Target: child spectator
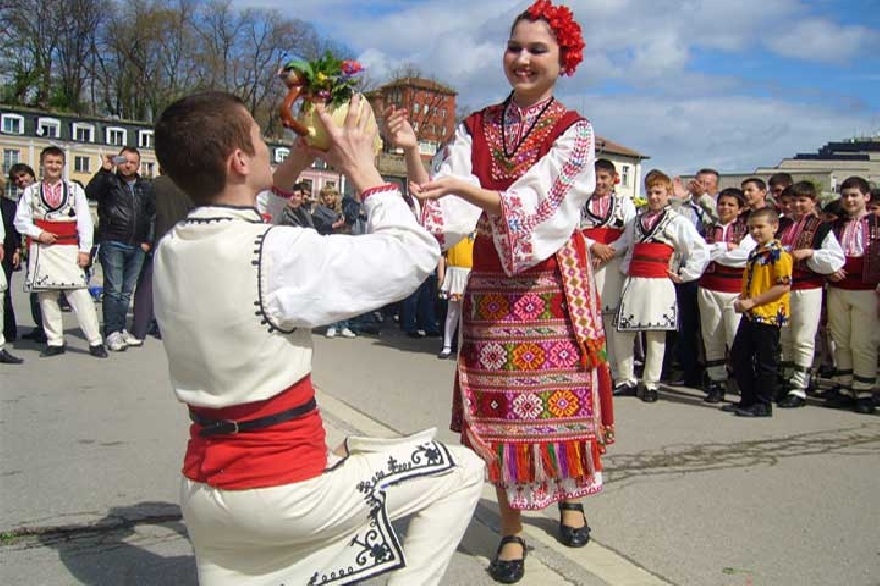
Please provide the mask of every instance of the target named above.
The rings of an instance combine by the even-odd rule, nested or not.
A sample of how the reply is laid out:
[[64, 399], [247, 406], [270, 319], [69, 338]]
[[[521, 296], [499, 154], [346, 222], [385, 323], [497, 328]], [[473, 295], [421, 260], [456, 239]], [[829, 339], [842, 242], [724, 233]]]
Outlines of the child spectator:
[[834, 222], [833, 229], [843, 248], [846, 264], [829, 276], [828, 303], [829, 328], [834, 342], [834, 356], [838, 367], [836, 381], [839, 386], [829, 399], [832, 406], [853, 408], [860, 413], [869, 414], [875, 411], [873, 388], [876, 382], [878, 343], [876, 333], [880, 324], [875, 307], [877, 286], [880, 282], [880, 217], [868, 213], [867, 209], [870, 193], [868, 182], [860, 177], [851, 177], [842, 182], [840, 203], [843, 215]]
[[705, 400], [710, 403], [720, 402], [725, 396], [727, 376], [727, 351], [731, 348], [739, 326], [740, 316], [733, 306], [741, 291], [744, 268], [749, 255], [755, 246], [754, 240], [748, 236], [748, 226], [742, 213], [744, 198], [743, 191], [735, 188], [727, 188], [719, 193], [716, 206], [719, 222], [707, 231], [706, 239], [710, 253], [710, 262], [699, 282], [698, 298], [702, 337], [704, 342], [707, 374], [709, 381]]
[[789, 290], [792, 278], [792, 257], [773, 236], [780, 221], [774, 209], [761, 209], [753, 212], [749, 218], [750, 237], [758, 244], [748, 257], [740, 297], [734, 303], [734, 309], [743, 315], [734, 342], [731, 353], [734, 374], [740, 391], [740, 403], [723, 406], [721, 411], [732, 412], [741, 417], [772, 417], [772, 402], [777, 372], [777, 359], [781, 327], [790, 319]]
[[803, 181], [791, 186], [793, 223], [782, 231], [780, 239], [785, 250], [791, 254], [794, 264], [793, 278], [790, 292], [791, 326], [782, 330], [781, 338], [783, 357], [783, 392], [787, 396], [780, 395], [778, 406], [784, 408], [804, 407], [809, 372], [813, 363], [816, 337], [821, 315], [824, 276], [833, 273], [844, 266], [844, 254], [829, 224], [821, 221], [816, 212], [816, 189], [812, 183]]
[[620, 384], [635, 385], [633, 343], [636, 332], [646, 332], [646, 354], [640, 398], [646, 402], [655, 402], [658, 398], [657, 389], [661, 374], [666, 332], [676, 329], [679, 325], [677, 301], [674, 284], [697, 280], [709, 259], [708, 247], [692, 223], [669, 207], [669, 200], [673, 190], [672, 180], [662, 172], [654, 170], [646, 176], [645, 185], [648, 196], [648, 208], [627, 225], [625, 239], [633, 244], [628, 248], [620, 269], [627, 277], [623, 286], [622, 298], [615, 323], [617, 330], [623, 334], [624, 346], [630, 351], [620, 359]]
[[447, 300], [447, 312], [443, 334], [443, 346], [438, 358], [447, 358], [452, 355], [453, 337], [458, 326], [461, 315], [462, 301], [470, 272], [473, 266], [473, 253], [475, 234], [473, 233], [446, 251], [445, 261], [441, 259], [442, 276], [438, 275], [441, 280], [441, 296]]

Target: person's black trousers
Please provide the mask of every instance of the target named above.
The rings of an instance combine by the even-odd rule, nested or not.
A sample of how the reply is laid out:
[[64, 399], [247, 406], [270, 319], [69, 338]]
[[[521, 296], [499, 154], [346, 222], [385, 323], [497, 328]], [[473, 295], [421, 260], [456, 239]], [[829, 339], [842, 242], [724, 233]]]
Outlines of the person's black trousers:
[[740, 393], [740, 406], [747, 407], [757, 404], [770, 406], [774, 396], [777, 379], [778, 355], [780, 335], [780, 327], [772, 324], [756, 323], [742, 317], [731, 351], [731, 361]]

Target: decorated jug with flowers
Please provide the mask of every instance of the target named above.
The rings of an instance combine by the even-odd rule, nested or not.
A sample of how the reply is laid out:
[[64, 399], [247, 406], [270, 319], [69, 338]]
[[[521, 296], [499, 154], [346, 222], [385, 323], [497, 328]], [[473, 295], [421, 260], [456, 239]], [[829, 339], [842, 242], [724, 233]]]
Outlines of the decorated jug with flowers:
[[[326, 150], [330, 145], [329, 139], [319, 119], [314, 104], [324, 103], [335, 125], [342, 126], [349, 111], [350, 101], [353, 96], [358, 74], [362, 73], [363, 68], [358, 62], [349, 60], [339, 60], [328, 51], [323, 57], [313, 61], [294, 60], [289, 62], [278, 70], [278, 75], [288, 87], [288, 93], [280, 107], [279, 112], [283, 125], [306, 139], [309, 144], [319, 149]], [[374, 114], [367, 109], [366, 99], [361, 99], [358, 119], [367, 112], [370, 117], [367, 128], [368, 131], [375, 131], [377, 127]], [[292, 110], [295, 103], [299, 98], [303, 99], [298, 116], [294, 118]], [[382, 143], [377, 131], [374, 143], [375, 152], [380, 152]]]

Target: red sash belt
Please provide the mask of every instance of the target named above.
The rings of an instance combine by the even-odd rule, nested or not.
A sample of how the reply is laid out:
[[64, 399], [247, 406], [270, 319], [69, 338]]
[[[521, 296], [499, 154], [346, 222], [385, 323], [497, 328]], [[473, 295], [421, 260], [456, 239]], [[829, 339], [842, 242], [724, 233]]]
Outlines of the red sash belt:
[[623, 229], [603, 227], [597, 227], [593, 228], [586, 228], [582, 230], [585, 237], [594, 241], [607, 245], [618, 239], [623, 233]]
[[709, 265], [699, 281], [699, 286], [708, 290], [725, 293], [740, 293], [742, 289], [742, 281], [744, 272], [744, 268], [738, 268], [728, 267], [713, 261]]
[[78, 226], [76, 221], [65, 221], [63, 222], [40, 219], [35, 219], [34, 223], [40, 230], [54, 234], [56, 237], [56, 244], [77, 245], [79, 241]]
[[[313, 410], [299, 418], [289, 420], [263, 429], [233, 434], [215, 435], [203, 438], [200, 434], [201, 426], [194, 422], [190, 427], [190, 435], [182, 472], [190, 480], [229, 490], [264, 488], [304, 481], [319, 476], [326, 467], [327, 450], [325, 433], [319, 411]], [[266, 400], [223, 408], [189, 407], [193, 413], [210, 420], [246, 421], [273, 415], [306, 403], [315, 396], [309, 375], [285, 390]]]
[[876, 285], [866, 283], [863, 279], [864, 263], [864, 257], [855, 257], [847, 256], [845, 259], [844, 270], [846, 274], [845, 278], [838, 282], [833, 282], [829, 281], [829, 285], [834, 288], [849, 290], [872, 290], [876, 289]]
[[812, 271], [794, 268], [791, 290], [802, 290], [821, 289], [824, 284], [824, 277]]
[[658, 243], [638, 243], [634, 246], [632, 258], [630, 262], [628, 275], [632, 277], [653, 278], [659, 279], [668, 277], [669, 262], [674, 251], [673, 247], [666, 244]]

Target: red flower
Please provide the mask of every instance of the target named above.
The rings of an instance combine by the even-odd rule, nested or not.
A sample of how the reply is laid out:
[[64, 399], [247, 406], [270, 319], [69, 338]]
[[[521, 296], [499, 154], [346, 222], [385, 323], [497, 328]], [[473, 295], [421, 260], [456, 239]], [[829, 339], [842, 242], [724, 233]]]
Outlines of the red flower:
[[543, 19], [547, 21], [553, 31], [560, 48], [561, 62], [561, 70], [564, 75], [572, 75], [579, 64], [583, 61], [585, 44], [580, 25], [574, 20], [572, 11], [564, 6], [555, 7], [550, 0], [538, 0], [527, 9], [528, 16], [532, 21]]
[[342, 62], [342, 72], [347, 75], [353, 75], [363, 70], [362, 66], [359, 62], [351, 60], [347, 60]]

